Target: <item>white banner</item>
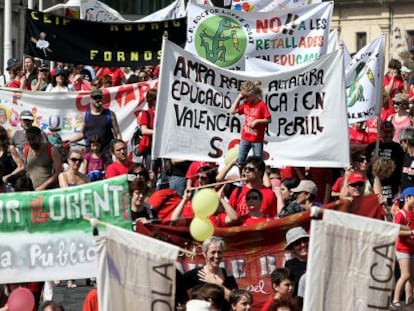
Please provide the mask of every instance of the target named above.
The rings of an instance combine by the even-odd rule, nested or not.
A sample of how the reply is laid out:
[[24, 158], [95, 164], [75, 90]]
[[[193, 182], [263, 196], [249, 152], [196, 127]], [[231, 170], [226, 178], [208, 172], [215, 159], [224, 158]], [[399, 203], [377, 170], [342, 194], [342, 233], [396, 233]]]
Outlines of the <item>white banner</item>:
[[98, 291], [98, 302], [100, 310], [121, 310], [125, 311], [142, 310], [174, 310], [176, 264], [179, 247], [133, 232], [108, 225], [105, 234], [97, 238], [98, 275], [97, 279]]
[[259, 57], [278, 64], [291, 67], [317, 59], [322, 55], [326, 55], [333, 6], [331, 2], [309, 5], [287, 10], [267, 12], [251, 12], [245, 13], [213, 7], [200, 6], [189, 2], [188, 7], [188, 25], [186, 50], [190, 51], [220, 67], [244, 70], [244, 57]]
[[[264, 100], [267, 104], [272, 116], [264, 149], [270, 155], [269, 160], [277, 165], [335, 167], [343, 167], [349, 164], [349, 145], [343, 142], [348, 141], [348, 128], [346, 113], [342, 50], [327, 55], [300, 70], [294, 69], [275, 74], [261, 74], [260, 79], [264, 93]], [[226, 70], [206, 62], [165, 39], [162, 56], [158, 101], [153, 149], [153, 157], [181, 158], [214, 161], [224, 156], [227, 152], [227, 146], [234, 139], [239, 139], [244, 120], [240, 117], [229, 113], [232, 104], [237, 96], [240, 83], [251, 78], [249, 73]]]
[[162, 9], [144, 17], [139, 20], [139, 22], [148, 22], [159, 21], [175, 19], [186, 16], [186, 10], [184, 0], [176, 0], [166, 7]]
[[[48, 126], [52, 123], [61, 127], [60, 133], [63, 139], [67, 139], [80, 131], [83, 119], [83, 114], [90, 106], [90, 99], [89, 92], [67, 92], [63, 93], [43, 92], [33, 92], [25, 90], [8, 88], [0, 88], [0, 125], [6, 128], [9, 132], [11, 137], [15, 130], [20, 128], [19, 116], [21, 111], [26, 110], [30, 110], [33, 114], [35, 119], [34, 124], [43, 130], [48, 131]], [[136, 84], [132, 84], [108, 88], [103, 89], [105, 106], [107, 106], [116, 114], [122, 135], [124, 140], [129, 140], [132, 136], [137, 123], [137, 117], [139, 110], [143, 108], [146, 103], [145, 94], [150, 88], [155, 87], [158, 81], [153, 80]]]
[[354, 56], [349, 64], [345, 69], [348, 116], [350, 124], [367, 120], [375, 116], [379, 115], [382, 102], [383, 74], [384, 66], [384, 36], [381, 36], [364, 47]]
[[391, 223], [360, 216], [328, 210], [324, 210], [323, 220], [312, 220], [311, 225], [311, 230], [306, 277], [304, 304], [304, 311], [323, 310], [388, 310], [391, 300], [395, 252], [395, 242], [399, 232], [399, 226]]
[[259, 11], [263, 12], [274, 11], [278, 10], [295, 8], [300, 6], [313, 4], [322, 2], [322, 0], [232, 0], [232, 9], [238, 11], [243, 11], [247, 12], [252, 11]]

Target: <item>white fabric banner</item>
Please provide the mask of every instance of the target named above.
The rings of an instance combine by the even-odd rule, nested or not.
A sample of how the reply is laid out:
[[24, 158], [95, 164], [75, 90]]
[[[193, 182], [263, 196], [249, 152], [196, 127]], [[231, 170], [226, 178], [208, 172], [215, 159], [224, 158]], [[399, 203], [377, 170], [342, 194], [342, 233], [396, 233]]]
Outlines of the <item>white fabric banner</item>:
[[98, 301], [100, 310], [121, 310], [125, 311], [142, 310], [174, 310], [175, 292], [175, 283], [176, 263], [179, 249], [175, 246], [149, 237], [113, 226], [108, 224], [105, 234], [97, 238], [96, 250], [98, 261], [98, 274], [97, 278], [98, 292]]
[[[59, 132], [63, 139], [67, 139], [80, 131], [83, 119], [83, 114], [90, 106], [90, 97], [89, 92], [66, 92], [62, 93], [46, 92], [33, 92], [25, 90], [8, 88], [0, 88], [0, 125], [6, 128], [9, 132], [11, 137], [15, 130], [20, 129], [19, 115], [22, 110], [30, 110], [33, 114], [35, 119], [34, 125], [47, 132], [50, 124], [58, 125], [63, 129]], [[131, 138], [137, 124], [137, 117], [140, 109], [144, 108], [146, 104], [145, 95], [149, 89], [156, 86], [158, 80], [154, 80], [145, 82], [114, 87], [104, 89], [104, 102], [116, 115], [119, 124], [123, 139], [127, 140]]]
[[[349, 164], [348, 128], [346, 114], [342, 50], [327, 55], [299, 70], [293, 69], [276, 74], [264, 73], [260, 76], [264, 97], [272, 116], [264, 149], [269, 155], [269, 160], [277, 165], [328, 167], [343, 167]], [[224, 156], [227, 152], [227, 146], [233, 139], [239, 139], [243, 123], [242, 117], [229, 113], [233, 102], [237, 96], [240, 82], [251, 79], [250, 73], [227, 70], [213, 65], [165, 39], [162, 53], [161, 70], [156, 117], [155, 133], [153, 143], [153, 157], [179, 158], [214, 161]]]
[[395, 251], [395, 242], [399, 232], [399, 226], [391, 223], [351, 214], [328, 210], [324, 210], [323, 220], [312, 220], [311, 225], [311, 230], [306, 277], [304, 304], [304, 311], [323, 310], [341, 310], [345, 311], [362, 310], [388, 310], [391, 300]]
[[322, 0], [232, 0], [232, 9], [238, 11], [259, 11], [263, 12], [274, 11], [278, 10], [295, 8], [301, 6], [313, 4], [322, 2]]
[[348, 116], [350, 124], [367, 120], [375, 116], [379, 115], [382, 102], [383, 75], [384, 65], [384, 49], [385, 39], [383, 35], [364, 47], [354, 56], [349, 64], [345, 69]]
[[113, 23], [147, 22], [168, 20], [183, 17], [186, 15], [185, 5], [184, 0], [176, 0], [166, 7], [142, 18], [137, 20], [130, 20], [123, 17], [119, 12], [102, 2], [97, 0], [81, 0], [80, 5], [80, 14], [87, 20], [100, 22]]
[[196, 54], [220, 67], [232, 69], [244, 69], [244, 57], [259, 57], [283, 65], [291, 67], [317, 59], [327, 51], [329, 31], [334, 3], [328, 2], [298, 7], [286, 10], [267, 12], [239, 12], [213, 7], [200, 6], [190, 2], [187, 8], [188, 12], [187, 39], [186, 50]]

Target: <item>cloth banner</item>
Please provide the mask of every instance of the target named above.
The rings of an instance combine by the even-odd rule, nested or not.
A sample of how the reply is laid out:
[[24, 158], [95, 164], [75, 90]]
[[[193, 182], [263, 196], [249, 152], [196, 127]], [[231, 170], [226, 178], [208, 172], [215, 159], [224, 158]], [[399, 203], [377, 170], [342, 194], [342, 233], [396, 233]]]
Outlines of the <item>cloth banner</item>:
[[353, 56], [351, 61], [345, 69], [346, 84], [347, 102], [349, 124], [365, 121], [380, 114], [380, 108], [382, 104], [383, 75], [384, 65], [384, 51], [385, 37], [382, 35], [361, 49], [357, 54]]
[[[250, 291], [254, 298], [253, 310], [258, 311], [273, 293], [270, 282], [270, 275], [273, 270], [284, 266], [284, 262], [292, 257], [284, 248], [286, 231], [295, 226], [301, 226], [308, 230], [310, 223], [310, 211], [301, 213], [251, 226], [239, 227], [215, 228], [214, 235], [222, 237], [225, 242], [225, 250], [223, 254], [223, 262], [225, 269], [234, 276], [239, 287]], [[144, 225], [140, 224], [136, 227], [138, 232], [169, 242], [191, 251], [197, 255], [193, 256], [179, 252], [179, 271], [185, 272], [201, 264], [205, 264], [205, 259], [201, 248], [201, 244], [192, 240], [188, 227], [177, 227], [162, 225]], [[339, 201], [330, 203], [323, 206], [323, 210], [332, 209], [345, 212], [350, 210], [354, 213], [368, 217], [380, 217], [382, 208], [378, 204], [378, 198], [374, 195], [365, 197], [349, 206], [347, 201]], [[313, 309], [317, 310], [343, 310], [341, 309]]]
[[144, 65], [155, 65], [159, 63], [162, 37], [166, 30], [170, 40], [180, 45], [184, 45], [186, 38], [186, 18], [183, 18], [160, 22], [128, 23], [101, 23], [63, 17], [28, 9], [25, 16], [26, 27], [24, 53], [36, 57], [49, 60], [88, 65], [116, 67], [125, 66], [137, 67]]
[[184, 0], [176, 0], [166, 7], [142, 18], [137, 20], [129, 20], [123, 17], [119, 12], [102, 2], [97, 0], [80, 0], [80, 10], [81, 14], [86, 20], [93, 21], [109, 23], [113, 23], [142, 22], [151, 22], [169, 20], [178, 18], [186, 16], [185, 5]]
[[[62, 93], [44, 92], [33, 92], [25, 90], [9, 88], [0, 88], [0, 125], [7, 129], [11, 138], [16, 129], [20, 129], [19, 115], [22, 110], [30, 110], [34, 116], [34, 125], [47, 132], [48, 127], [53, 124], [61, 127], [60, 134], [64, 140], [69, 138], [81, 130], [83, 119], [83, 114], [90, 106], [90, 92], [66, 92]], [[153, 80], [134, 84], [124, 85], [116, 87], [112, 87], [103, 89], [105, 107], [109, 108], [116, 114], [117, 118], [123, 138], [127, 141], [132, 137], [135, 128], [138, 124], [137, 118], [140, 110], [146, 107], [146, 103], [145, 96], [148, 90], [157, 85], [158, 80]]]
[[313, 4], [322, 2], [322, 0], [277, 0], [279, 1], [271, 0], [233, 0], [231, 5], [232, 10], [247, 12], [257, 11], [264, 12], [295, 8], [300, 6]]
[[399, 232], [399, 226], [391, 223], [333, 211], [325, 210], [322, 221], [312, 221], [306, 279], [304, 305], [304, 311], [317, 310], [388, 310], [391, 301], [395, 251], [395, 242]]
[[96, 276], [96, 259], [90, 224], [82, 219], [84, 215], [98, 218], [103, 221], [130, 229], [128, 185], [126, 175], [111, 179], [68, 188], [39, 191], [0, 194], [1, 215], [0, 220], [0, 284], [9, 283], [67, 279], [89, 278]]
[[[324, 56], [300, 70], [294, 69], [275, 74], [265, 73], [260, 76], [265, 101], [272, 115], [272, 121], [268, 126], [265, 149], [269, 161], [277, 165], [326, 167], [343, 167], [349, 164], [349, 151], [348, 138], [348, 126], [346, 113], [342, 50]], [[237, 98], [240, 82], [251, 79], [251, 74], [223, 69], [209, 63], [166, 40], [163, 49], [158, 97], [158, 106], [156, 111], [155, 130], [152, 149], [154, 158], [182, 158], [206, 161], [216, 161], [226, 154], [228, 145], [232, 140], [240, 138], [243, 121], [242, 117], [229, 114], [233, 101]]]
[[97, 278], [98, 292], [98, 302], [100, 310], [121, 310], [125, 311], [142, 310], [174, 310], [176, 264], [178, 253], [178, 247], [149, 237], [109, 225], [107, 225], [105, 234], [97, 238], [96, 250], [98, 261], [98, 274]]
[[244, 70], [244, 57], [259, 57], [286, 66], [296, 66], [317, 59], [327, 51], [329, 31], [334, 3], [328, 2], [298, 7], [287, 10], [264, 12], [238, 12], [221, 8], [200, 6], [190, 2], [187, 7], [188, 13], [188, 25], [186, 50], [199, 56], [218, 66], [233, 69]]

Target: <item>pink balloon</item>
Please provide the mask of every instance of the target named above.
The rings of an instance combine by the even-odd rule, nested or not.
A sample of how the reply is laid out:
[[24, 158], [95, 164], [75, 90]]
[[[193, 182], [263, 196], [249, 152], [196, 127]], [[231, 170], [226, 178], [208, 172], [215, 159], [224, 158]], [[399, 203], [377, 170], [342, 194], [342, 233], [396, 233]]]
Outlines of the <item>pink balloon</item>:
[[9, 311], [33, 311], [34, 306], [35, 304], [34, 297], [32, 293], [29, 289], [23, 287], [19, 287], [12, 291], [12, 292], [9, 297], [7, 302]]

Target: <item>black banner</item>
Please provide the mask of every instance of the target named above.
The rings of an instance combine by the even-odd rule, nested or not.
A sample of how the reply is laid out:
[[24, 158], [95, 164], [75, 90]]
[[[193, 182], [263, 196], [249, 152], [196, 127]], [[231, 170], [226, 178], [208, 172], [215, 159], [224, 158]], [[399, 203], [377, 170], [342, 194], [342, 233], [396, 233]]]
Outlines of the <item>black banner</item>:
[[59, 16], [28, 9], [25, 16], [26, 24], [24, 53], [36, 57], [49, 60], [79, 64], [114, 67], [125, 66], [134, 67], [144, 65], [152, 65], [160, 63], [162, 36], [167, 31], [169, 40], [179, 45], [184, 46], [186, 39], [186, 17], [168, 21], [136, 23], [108, 23], [94, 22]]

